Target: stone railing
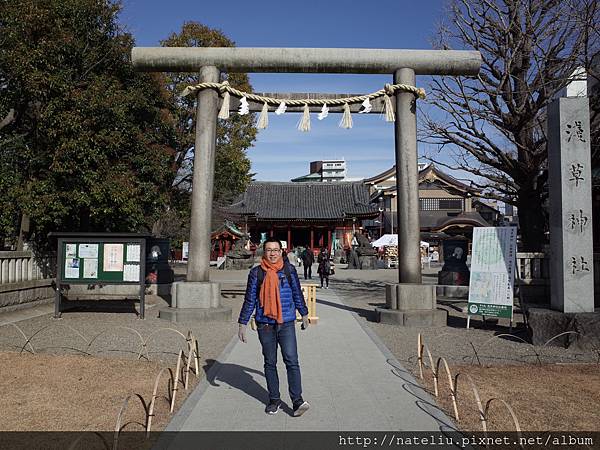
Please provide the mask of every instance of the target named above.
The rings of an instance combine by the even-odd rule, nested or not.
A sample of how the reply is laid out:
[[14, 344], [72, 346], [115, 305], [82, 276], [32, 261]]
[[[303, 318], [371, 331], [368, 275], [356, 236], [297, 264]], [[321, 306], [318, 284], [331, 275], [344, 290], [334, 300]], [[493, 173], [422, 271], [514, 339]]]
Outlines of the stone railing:
[[0, 251], [0, 285], [50, 278], [49, 277], [48, 271], [43, 269], [36, 261], [32, 252], [28, 251]]
[[31, 251], [0, 251], [0, 311], [9, 311], [15, 308], [20, 308], [23, 304], [42, 301], [50, 301], [54, 296], [52, 272], [51, 268], [54, 261], [49, 258], [40, 260], [36, 259]]
[[[550, 303], [550, 259], [543, 253], [531, 253], [519, 252], [517, 255], [517, 266], [519, 270], [517, 277], [521, 280], [516, 282], [523, 288], [523, 293], [525, 301], [541, 302], [546, 303]], [[594, 253], [594, 287], [596, 302], [597, 305], [600, 295], [600, 253]]]
[[517, 260], [518, 276], [523, 284], [528, 285], [544, 285], [548, 284], [550, 271], [549, 262], [544, 253], [531, 253], [519, 252], [517, 255]]

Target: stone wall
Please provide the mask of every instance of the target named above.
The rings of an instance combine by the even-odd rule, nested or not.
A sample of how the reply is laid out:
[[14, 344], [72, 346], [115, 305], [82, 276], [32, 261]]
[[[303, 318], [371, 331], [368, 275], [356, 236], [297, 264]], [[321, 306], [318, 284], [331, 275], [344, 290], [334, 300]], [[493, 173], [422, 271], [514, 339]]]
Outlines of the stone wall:
[[5, 309], [11, 308], [12, 310], [21, 305], [33, 302], [52, 299], [54, 298], [53, 279], [46, 279], [42, 280], [32, 280], [0, 285], [0, 308]]

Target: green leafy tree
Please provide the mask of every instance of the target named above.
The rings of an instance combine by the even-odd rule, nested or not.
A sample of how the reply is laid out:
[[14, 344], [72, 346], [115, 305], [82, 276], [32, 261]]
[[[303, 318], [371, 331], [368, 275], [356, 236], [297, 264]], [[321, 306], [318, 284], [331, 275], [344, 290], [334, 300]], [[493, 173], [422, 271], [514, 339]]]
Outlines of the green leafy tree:
[[[232, 114], [228, 120], [218, 120], [217, 129], [217, 142], [215, 166], [213, 213], [213, 229], [222, 224], [223, 218], [219, 208], [230, 204], [235, 197], [244, 192], [253, 175], [250, 173], [251, 165], [245, 151], [252, 146], [257, 131], [254, 125], [254, 114], [244, 115]], [[178, 170], [172, 181], [173, 194], [181, 197], [183, 192], [189, 192], [192, 180], [192, 172], [194, 151], [196, 104], [196, 96], [181, 97], [181, 93], [186, 86], [199, 83], [198, 73], [167, 73], [167, 89], [173, 97], [173, 102], [176, 106], [177, 147], [175, 165]], [[174, 33], [160, 43], [166, 47], [231, 47], [235, 44], [220, 31], [195, 22], [186, 22], [179, 33]], [[249, 92], [253, 91], [246, 74], [233, 73], [221, 75], [221, 81], [226, 79], [234, 88]], [[170, 213], [170, 217], [176, 216], [179, 222], [183, 216], [189, 220], [189, 194], [187, 203], [178, 202], [188, 209], [177, 214]], [[185, 234], [188, 224], [181, 222], [181, 231]], [[163, 229], [170, 226], [165, 223]]]
[[[133, 40], [130, 35], [121, 31], [117, 22], [119, 4], [108, 0], [7, 0], [0, 9], [0, 76], [1, 80], [0, 123], [0, 143], [3, 147], [2, 170], [15, 169], [8, 200], [16, 205], [18, 212], [29, 216], [38, 240], [43, 241], [50, 230], [112, 231], [147, 230], [170, 199], [165, 184], [173, 175], [175, 132], [170, 100], [160, 76], [135, 72], [129, 62]], [[2, 219], [3, 233], [10, 232], [9, 224], [16, 220]]]

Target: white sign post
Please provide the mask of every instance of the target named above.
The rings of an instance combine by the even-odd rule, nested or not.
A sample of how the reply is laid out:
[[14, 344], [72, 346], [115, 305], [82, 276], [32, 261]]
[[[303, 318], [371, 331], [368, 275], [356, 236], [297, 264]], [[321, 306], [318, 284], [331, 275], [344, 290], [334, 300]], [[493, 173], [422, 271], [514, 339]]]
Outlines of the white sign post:
[[189, 256], [189, 242], [183, 242], [182, 247], [182, 259], [183, 261], [187, 261]]
[[471, 314], [492, 317], [501, 317], [510, 318], [512, 324], [513, 310], [513, 292], [516, 256], [516, 245], [517, 231], [516, 227], [482, 227], [473, 229], [473, 239], [468, 304], [467, 328], [469, 328]]

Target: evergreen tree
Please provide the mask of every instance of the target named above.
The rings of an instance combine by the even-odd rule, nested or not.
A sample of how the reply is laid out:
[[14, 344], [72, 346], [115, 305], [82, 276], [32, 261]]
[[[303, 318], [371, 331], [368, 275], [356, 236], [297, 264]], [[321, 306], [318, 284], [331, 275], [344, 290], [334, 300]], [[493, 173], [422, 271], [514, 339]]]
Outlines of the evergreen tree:
[[2, 151], [0, 174], [13, 173], [12, 178], [2, 177], [6, 207], [0, 214], [0, 234], [14, 234], [19, 215], [28, 215], [37, 239], [42, 242], [50, 230], [111, 231], [148, 230], [168, 201], [170, 192], [165, 187], [174, 174], [175, 131], [169, 96], [159, 75], [135, 72], [129, 61], [134, 39], [119, 28], [117, 21], [120, 4], [107, 0], [7, 0], [0, 10], [0, 141]]

